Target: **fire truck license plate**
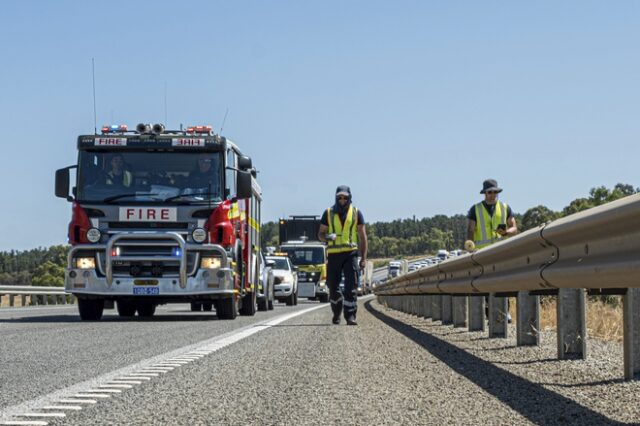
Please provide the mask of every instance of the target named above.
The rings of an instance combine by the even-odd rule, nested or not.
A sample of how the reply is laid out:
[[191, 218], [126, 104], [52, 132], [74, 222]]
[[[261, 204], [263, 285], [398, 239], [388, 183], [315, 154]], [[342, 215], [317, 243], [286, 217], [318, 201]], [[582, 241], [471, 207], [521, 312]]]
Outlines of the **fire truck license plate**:
[[159, 295], [160, 293], [159, 288], [157, 287], [137, 287], [133, 288], [133, 294], [136, 295]]
[[177, 209], [164, 207], [163, 208], [153, 207], [119, 207], [119, 221], [142, 222], [177, 222]]

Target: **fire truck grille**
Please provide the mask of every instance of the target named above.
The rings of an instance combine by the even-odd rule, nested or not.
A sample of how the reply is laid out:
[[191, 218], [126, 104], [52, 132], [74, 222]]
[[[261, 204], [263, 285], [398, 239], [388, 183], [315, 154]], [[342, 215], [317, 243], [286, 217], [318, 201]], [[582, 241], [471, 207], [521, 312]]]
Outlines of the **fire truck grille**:
[[188, 222], [170, 222], [166, 223], [160, 222], [109, 222], [109, 228], [114, 229], [178, 229], [188, 229]]
[[[174, 254], [178, 246], [166, 244], [150, 245], [142, 245], [139, 243], [131, 245], [127, 245], [128, 241], [121, 244], [117, 244], [115, 248], [117, 249], [120, 260], [113, 260], [112, 265], [114, 277], [179, 277], [180, 258]], [[187, 253], [187, 274], [192, 277], [196, 272], [199, 261], [199, 255], [196, 253]], [[176, 261], [154, 261], [153, 257], [175, 257]], [[148, 259], [143, 261], [129, 261], [125, 259], [128, 257], [144, 257]], [[99, 255], [102, 272], [106, 267], [105, 257]]]

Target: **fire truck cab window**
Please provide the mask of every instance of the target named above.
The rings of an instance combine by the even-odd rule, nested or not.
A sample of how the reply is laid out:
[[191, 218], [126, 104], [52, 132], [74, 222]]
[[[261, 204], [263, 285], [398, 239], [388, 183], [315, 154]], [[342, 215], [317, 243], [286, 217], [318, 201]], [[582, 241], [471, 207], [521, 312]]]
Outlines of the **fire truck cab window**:
[[155, 202], [168, 200], [182, 203], [187, 202], [222, 201], [222, 152], [166, 152], [146, 151], [98, 152], [80, 151], [78, 174], [78, 199], [85, 201], [102, 202], [106, 200], [110, 202]]

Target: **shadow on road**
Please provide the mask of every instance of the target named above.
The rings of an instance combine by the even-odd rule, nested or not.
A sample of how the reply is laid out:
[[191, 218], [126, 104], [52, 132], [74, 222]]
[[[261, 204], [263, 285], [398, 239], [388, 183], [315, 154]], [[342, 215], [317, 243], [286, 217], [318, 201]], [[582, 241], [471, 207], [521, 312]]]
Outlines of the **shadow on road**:
[[[386, 315], [372, 306], [370, 301], [365, 303], [365, 307], [373, 316], [407, 337], [422, 347], [457, 373], [466, 378], [516, 411], [534, 423], [539, 424], [559, 423], [568, 424], [600, 424], [615, 425], [624, 424], [610, 419], [572, 400], [545, 388], [540, 384], [529, 381], [502, 369], [445, 341]], [[459, 409], [465, 409], [462, 405]]]

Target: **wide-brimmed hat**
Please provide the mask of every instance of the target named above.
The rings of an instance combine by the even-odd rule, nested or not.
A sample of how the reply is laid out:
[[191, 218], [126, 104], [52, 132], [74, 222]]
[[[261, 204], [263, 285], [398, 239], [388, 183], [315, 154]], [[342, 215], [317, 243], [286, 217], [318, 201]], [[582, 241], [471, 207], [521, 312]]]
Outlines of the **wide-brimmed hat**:
[[486, 193], [488, 191], [494, 191], [499, 193], [502, 192], [502, 189], [498, 187], [498, 184], [496, 180], [492, 179], [488, 179], [483, 182], [483, 189], [479, 192], [482, 194]]

